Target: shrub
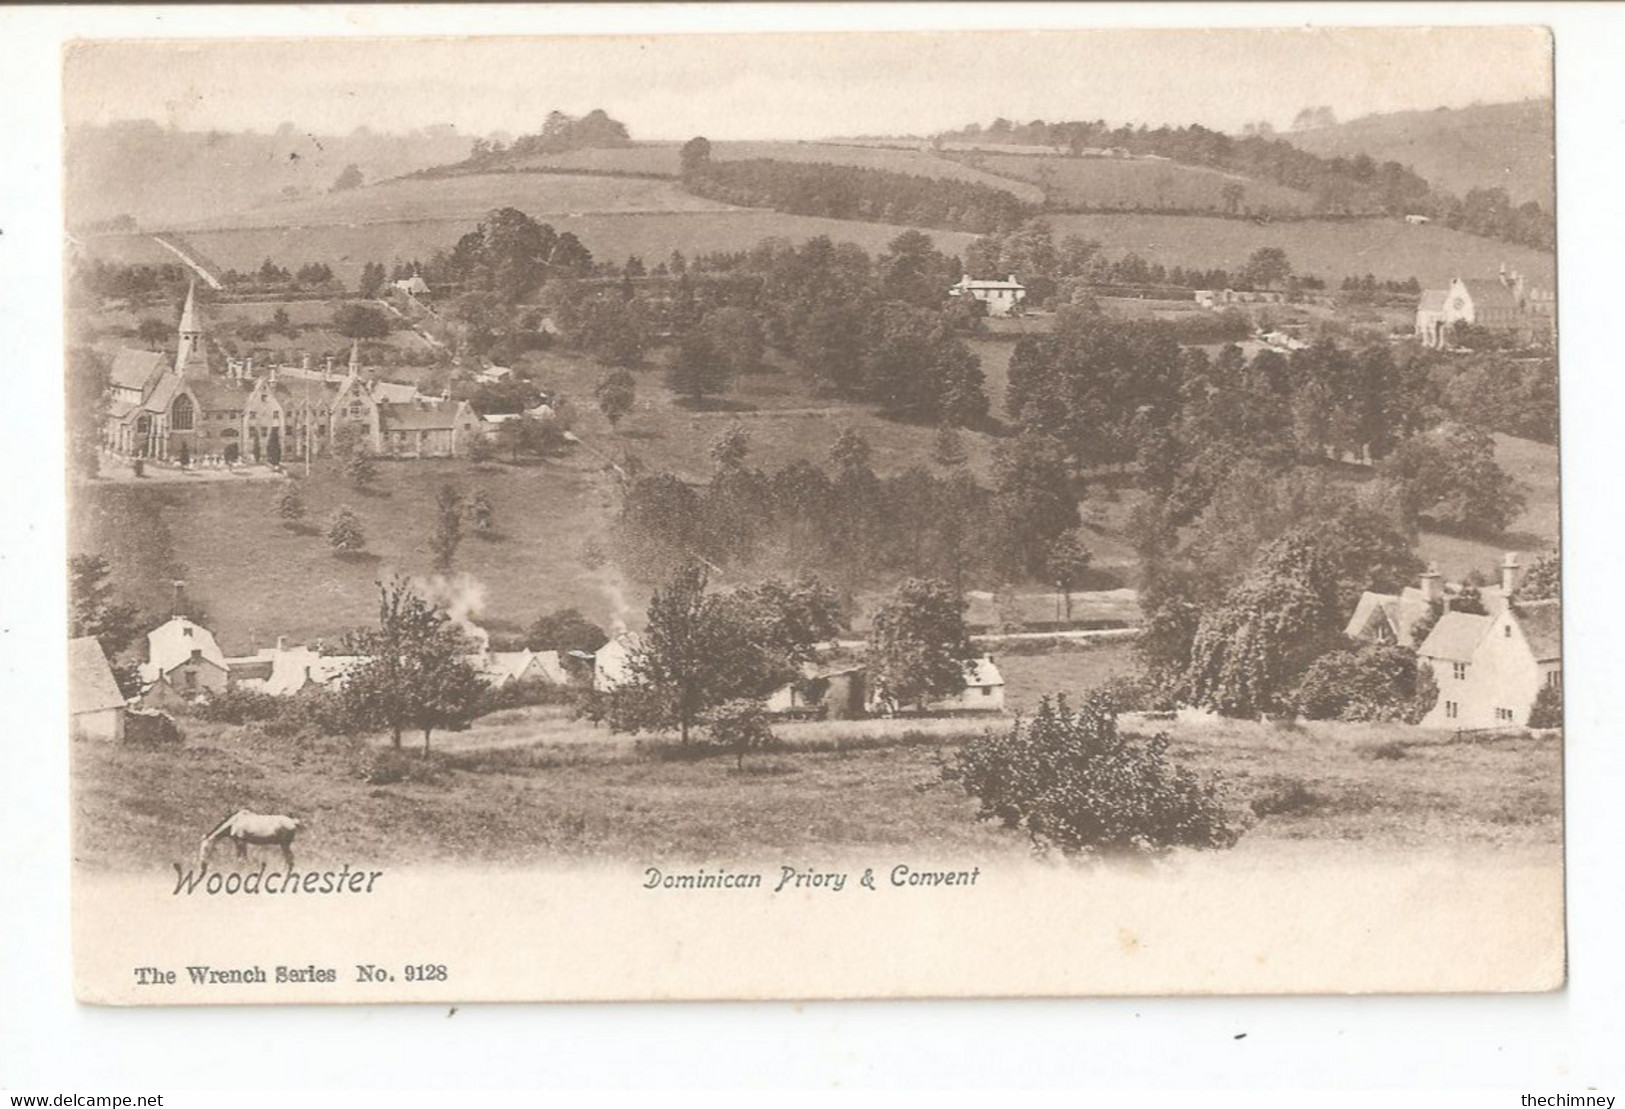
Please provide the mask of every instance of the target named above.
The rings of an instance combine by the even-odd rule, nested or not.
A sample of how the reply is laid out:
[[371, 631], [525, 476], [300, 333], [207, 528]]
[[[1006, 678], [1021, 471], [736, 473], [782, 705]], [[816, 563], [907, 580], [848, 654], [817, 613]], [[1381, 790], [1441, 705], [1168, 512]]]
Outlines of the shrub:
[[1320, 720], [1417, 722], [1431, 707], [1437, 695], [1427, 696], [1430, 674], [1418, 667], [1413, 649], [1383, 645], [1369, 645], [1356, 650], [1334, 650], [1323, 655], [1309, 666], [1292, 697], [1293, 708], [1307, 718]]
[[748, 699], [736, 699], [724, 703], [710, 715], [709, 726], [712, 742], [735, 753], [737, 767], [743, 770], [745, 754], [750, 751], [764, 750], [775, 746], [776, 742], [764, 707], [760, 702]]
[[1557, 686], [1543, 685], [1538, 693], [1528, 721], [1528, 727], [1538, 729], [1561, 728], [1563, 724], [1563, 708], [1561, 691]]
[[1262, 794], [1251, 801], [1249, 806], [1254, 815], [1260, 818], [1279, 815], [1288, 815], [1315, 810], [1325, 804], [1325, 798], [1311, 790], [1300, 778], [1286, 778], [1278, 780]]
[[1218, 780], [1203, 782], [1190, 770], [1167, 760], [1168, 738], [1164, 733], [1146, 739], [1120, 734], [1108, 699], [1092, 693], [1075, 713], [1063, 695], [1043, 699], [1032, 720], [1018, 720], [1009, 731], [990, 733], [967, 743], [944, 773], [980, 801], [979, 818], [1025, 831], [1038, 851], [1058, 848], [1064, 853], [1160, 853], [1174, 847], [1223, 848], [1233, 846], [1240, 834], [1220, 801]]
[[188, 707], [187, 713], [205, 721], [235, 724], [243, 724], [252, 721], [270, 721], [280, 715], [284, 707], [283, 699], [273, 695], [249, 689], [233, 688], [209, 696]]

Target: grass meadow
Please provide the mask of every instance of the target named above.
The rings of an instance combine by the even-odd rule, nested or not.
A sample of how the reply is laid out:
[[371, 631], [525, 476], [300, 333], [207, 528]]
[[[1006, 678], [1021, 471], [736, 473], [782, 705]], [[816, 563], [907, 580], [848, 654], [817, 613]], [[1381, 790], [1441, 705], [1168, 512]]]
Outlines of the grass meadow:
[[[1021, 836], [975, 820], [975, 803], [941, 775], [959, 745], [1000, 720], [903, 720], [779, 726], [785, 748], [749, 756], [740, 770], [730, 755], [676, 758], [671, 741], [639, 742], [568, 720], [557, 707], [497, 713], [463, 734], [437, 736], [434, 755], [388, 751], [380, 739], [273, 740], [254, 728], [182, 722], [189, 732], [184, 746], [150, 747], [79, 742], [73, 746], [76, 860], [96, 870], [158, 867], [192, 858], [200, 835], [236, 807], [297, 815], [307, 824], [298, 846], [300, 866], [342, 862], [384, 864], [530, 864], [633, 857], [651, 860], [747, 855], [767, 851], [839, 851], [892, 846], [928, 853], [1025, 855]], [[1291, 727], [1236, 721], [1125, 723], [1128, 730], [1169, 732], [1174, 759], [1222, 779], [1225, 800], [1246, 830], [1237, 851], [1254, 852], [1291, 842], [1341, 844], [1382, 851], [1549, 846], [1561, 843], [1561, 740], [1520, 735], [1481, 742], [1453, 742], [1449, 734], [1392, 726], [1319, 724]]]
[[1036, 184], [1054, 206], [1077, 208], [1162, 208], [1221, 211], [1225, 206], [1224, 188], [1233, 183], [1246, 189], [1240, 203], [1244, 209], [1268, 208], [1277, 212], [1306, 213], [1312, 210], [1313, 199], [1309, 194], [1272, 183], [1208, 168], [1150, 159], [1081, 158], [985, 153], [973, 155], [975, 165], [990, 173]]

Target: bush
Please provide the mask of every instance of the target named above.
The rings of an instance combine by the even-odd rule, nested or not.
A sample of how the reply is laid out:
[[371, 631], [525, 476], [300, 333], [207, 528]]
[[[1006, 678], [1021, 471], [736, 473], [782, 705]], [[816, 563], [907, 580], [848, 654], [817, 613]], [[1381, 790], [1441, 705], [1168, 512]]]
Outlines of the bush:
[[1315, 810], [1325, 804], [1325, 798], [1311, 790], [1301, 779], [1287, 778], [1276, 781], [1266, 792], [1252, 800], [1249, 806], [1254, 815], [1261, 818], [1271, 816], [1296, 814]]
[[1382, 645], [1369, 645], [1356, 650], [1335, 650], [1323, 655], [1309, 666], [1292, 697], [1293, 708], [1305, 717], [1318, 720], [1419, 722], [1436, 700], [1436, 686], [1429, 697], [1430, 676], [1418, 667], [1413, 649]]
[[1563, 708], [1561, 691], [1557, 686], [1543, 685], [1538, 693], [1528, 721], [1528, 727], [1538, 729], [1562, 728], [1563, 724]]
[[234, 724], [243, 724], [253, 721], [269, 721], [279, 717], [285, 706], [284, 699], [267, 693], [239, 688], [234, 688], [213, 694], [188, 707], [188, 714], [207, 721]]
[[709, 730], [713, 742], [735, 754], [737, 767], [743, 770], [745, 754], [750, 751], [766, 750], [776, 745], [776, 740], [769, 724], [769, 718], [761, 702], [747, 699], [735, 699], [720, 705], [709, 717]]
[[1146, 739], [1121, 735], [1108, 699], [1092, 693], [1075, 713], [1063, 695], [1043, 699], [1031, 721], [1018, 720], [1008, 732], [990, 733], [967, 743], [944, 773], [981, 802], [978, 817], [1026, 832], [1037, 850], [1059, 849], [1064, 853], [1160, 853], [1174, 847], [1223, 848], [1233, 846], [1240, 834], [1220, 801], [1218, 780], [1201, 782], [1192, 771], [1167, 761], [1168, 737], [1162, 733]]

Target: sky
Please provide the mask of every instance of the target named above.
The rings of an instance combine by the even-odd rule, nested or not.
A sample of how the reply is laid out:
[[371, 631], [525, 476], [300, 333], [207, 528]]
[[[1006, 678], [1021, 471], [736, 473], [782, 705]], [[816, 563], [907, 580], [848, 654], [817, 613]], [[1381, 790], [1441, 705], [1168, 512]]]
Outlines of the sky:
[[1344, 120], [1372, 113], [1499, 102], [1551, 95], [1550, 42], [1540, 28], [1455, 27], [1028, 32], [700, 34], [562, 38], [332, 39], [189, 42], [80, 42], [66, 54], [65, 109], [69, 125], [144, 118], [185, 130], [273, 130], [284, 121], [311, 132], [400, 131], [447, 123], [468, 134], [535, 132], [551, 108], [577, 115], [600, 106], [627, 125], [635, 139], [817, 138], [838, 135], [927, 134], [973, 121], [1103, 119], [1110, 123], [1198, 123], [1229, 131], [1262, 119], [1283, 130], [1302, 107], [1328, 105]]

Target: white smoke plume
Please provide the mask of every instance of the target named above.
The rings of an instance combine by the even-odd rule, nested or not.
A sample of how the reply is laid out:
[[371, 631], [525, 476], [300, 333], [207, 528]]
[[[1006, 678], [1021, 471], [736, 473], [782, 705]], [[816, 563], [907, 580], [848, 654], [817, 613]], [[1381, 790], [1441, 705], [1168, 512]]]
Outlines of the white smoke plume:
[[610, 564], [602, 568], [597, 577], [600, 590], [609, 604], [610, 610], [608, 633], [612, 639], [629, 631], [627, 621], [632, 612], [623, 588], [625, 580], [618, 567]]
[[461, 572], [450, 576], [439, 574], [412, 579], [413, 589], [428, 602], [444, 612], [469, 638], [483, 655], [489, 648], [489, 633], [477, 623], [476, 618], [482, 614], [485, 606], [486, 590], [482, 583], [467, 573]]

